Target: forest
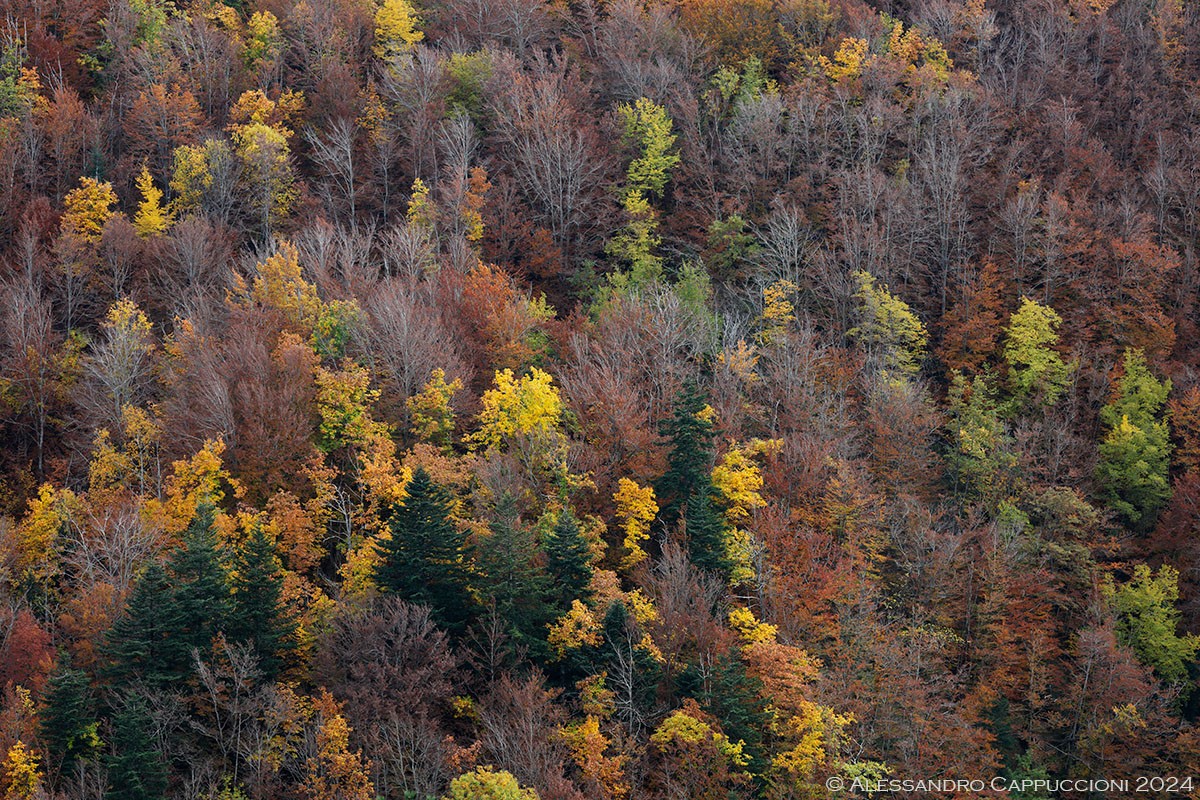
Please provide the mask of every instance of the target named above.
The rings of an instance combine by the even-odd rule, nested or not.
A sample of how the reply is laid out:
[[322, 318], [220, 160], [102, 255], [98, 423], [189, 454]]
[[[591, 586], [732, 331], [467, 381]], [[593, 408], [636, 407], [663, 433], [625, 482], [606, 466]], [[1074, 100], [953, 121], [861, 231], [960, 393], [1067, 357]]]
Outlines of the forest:
[[1128, 798], [1097, 783], [1170, 775], [1185, 783], [1136, 796], [1200, 796], [1200, 2], [1167, 0], [0, 0], [0, 800], [793, 800], [869, 796], [881, 780], [943, 782], [890, 797]]

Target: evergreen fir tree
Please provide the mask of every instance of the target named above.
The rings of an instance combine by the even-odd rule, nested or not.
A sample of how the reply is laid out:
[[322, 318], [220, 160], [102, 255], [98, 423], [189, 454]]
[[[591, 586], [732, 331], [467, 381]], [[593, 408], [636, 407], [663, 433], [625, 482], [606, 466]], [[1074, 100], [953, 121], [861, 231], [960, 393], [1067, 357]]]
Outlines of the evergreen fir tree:
[[149, 712], [144, 700], [138, 695], [130, 694], [125, 697], [120, 711], [113, 717], [111, 735], [114, 753], [108, 758], [108, 787], [104, 800], [160, 800], [164, 795], [167, 785], [166, 770], [149, 730]]
[[590, 671], [597, 675], [601, 669], [607, 674], [606, 682], [608, 689], [614, 692], [617, 716], [631, 732], [637, 734], [648, 716], [648, 712], [653, 706], [662, 669], [650, 651], [641, 645], [643, 634], [623, 601], [617, 600], [608, 606], [603, 625], [604, 642], [601, 647], [597, 667]]
[[395, 508], [389, 521], [390, 537], [381, 547], [382, 560], [376, 572], [376, 582], [382, 591], [393, 593], [408, 601], [430, 607], [435, 620], [453, 634], [462, 634], [471, 615], [472, 605], [468, 584], [467, 548], [464, 534], [458, 530], [450, 518], [453, 500], [449, 492], [434, 482], [423, 468], [418, 468], [408, 486], [406, 500]]
[[125, 688], [139, 680], [149, 687], [159, 687], [180, 680], [189, 670], [190, 655], [179, 636], [182, 618], [172, 590], [171, 582], [162, 566], [153, 562], [137, 581], [125, 610], [108, 632], [103, 649], [111, 662], [105, 671], [113, 686]]
[[216, 634], [225, 630], [229, 621], [232, 605], [228, 570], [213, 530], [214, 512], [211, 506], [199, 507], [195, 518], [184, 535], [184, 546], [173, 553], [168, 563], [169, 570], [174, 579], [174, 602], [178, 610], [180, 625], [177, 633], [180, 643], [189, 659], [192, 648], [199, 650], [202, 655], [207, 653]]
[[49, 678], [43, 694], [43, 704], [39, 713], [40, 733], [46, 749], [52, 758], [57, 760], [62, 774], [70, 774], [78, 760], [90, 757], [101, 744], [98, 734], [98, 725], [87, 674], [70, 666], [69, 658], [64, 652], [59, 669]]
[[260, 525], [256, 526], [251, 535], [237, 554], [232, 578], [233, 602], [227, 633], [231, 640], [252, 642], [259, 657], [259, 664], [266, 680], [273, 680], [278, 673], [288, 652], [294, 648], [296, 624], [285, 612], [281, 600], [283, 585], [282, 566], [273, 546]]
[[705, 397], [694, 382], [688, 382], [676, 397], [672, 418], [663, 425], [663, 433], [671, 441], [668, 468], [655, 487], [660, 506], [660, 518], [668, 527], [676, 523], [693, 494], [710, 491], [714, 432], [712, 423], [703, 412], [707, 406]]
[[547, 626], [554, 619], [554, 612], [550, 604], [551, 586], [546, 570], [539, 562], [540, 554], [532, 531], [518, 522], [513, 497], [506, 493], [499, 505], [496, 519], [491, 525], [491, 535], [479, 548], [478, 565], [480, 569], [480, 595], [486, 601], [494, 604], [496, 616], [508, 623], [507, 631], [513, 650], [524, 650], [534, 661], [543, 661], [548, 657]]
[[577, 520], [569, 509], [562, 509], [552, 530], [544, 537], [543, 548], [547, 555], [549, 570], [555, 581], [556, 598], [561, 608], [568, 609], [574, 599], [586, 600], [593, 571], [590, 561], [590, 551]]
[[750, 758], [749, 771], [757, 776], [765, 773], [769, 764], [765, 755], [764, 732], [770, 729], [772, 716], [762, 698], [763, 682], [747, 673], [743, 662], [735, 654], [725, 653], [701, 672], [698, 664], [691, 664], [678, 676], [677, 687], [682, 695], [694, 698], [704, 710], [717, 718], [724, 733], [731, 741], [743, 741], [744, 753]]
[[727, 533], [725, 523], [715, 508], [711, 495], [704, 491], [697, 491], [689, 498], [686, 509], [685, 529], [690, 560], [699, 568], [727, 577], [730, 570], [730, 561], [727, 551]]

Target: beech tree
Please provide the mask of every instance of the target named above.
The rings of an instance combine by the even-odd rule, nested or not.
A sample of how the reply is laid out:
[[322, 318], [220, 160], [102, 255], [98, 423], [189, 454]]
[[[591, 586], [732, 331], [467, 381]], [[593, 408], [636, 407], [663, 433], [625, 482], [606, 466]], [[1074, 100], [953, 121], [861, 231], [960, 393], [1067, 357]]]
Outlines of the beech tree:
[[1172, 451], [1167, 422], [1160, 416], [1171, 388], [1171, 381], [1160, 382], [1151, 373], [1140, 350], [1127, 350], [1123, 364], [1124, 371], [1112, 401], [1101, 410], [1101, 420], [1109, 429], [1100, 446], [1100, 460], [1097, 466], [1097, 476], [1109, 504], [1128, 523], [1143, 532], [1151, 526], [1157, 513], [1171, 496], [1167, 472]]

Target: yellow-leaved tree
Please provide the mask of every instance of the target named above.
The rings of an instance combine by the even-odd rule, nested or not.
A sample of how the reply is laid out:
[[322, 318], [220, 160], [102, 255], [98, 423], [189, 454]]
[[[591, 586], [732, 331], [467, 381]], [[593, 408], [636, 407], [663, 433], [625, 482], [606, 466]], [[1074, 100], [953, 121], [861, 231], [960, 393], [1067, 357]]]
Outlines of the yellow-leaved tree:
[[642, 545], [649, 537], [650, 525], [660, 510], [652, 487], [643, 487], [626, 477], [618, 480], [618, 488], [613, 497], [616, 507], [616, 515], [620, 521], [625, 534], [623, 543], [626, 551], [620, 565], [622, 569], [629, 569], [646, 559], [647, 554]]
[[374, 787], [369, 776], [370, 762], [364, 759], [360, 750], [350, 750], [350, 727], [342, 713], [340, 705], [323, 687], [313, 704], [318, 720], [315, 738], [316, 752], [308, 757], [305, 766], [305, 776], [300, 788], [300, 795], [307, 800], [375, 800]]
[[171, 214], [162, 204], [163, 193], [155, 184], [147, 166], [144, 164], [136, 182], [137, 187], [142, 198], [134, 219], [134, 226], [139, 236], [146, 237], [162, 234], [171, 226]]
[[436, 445], [446, 451], [451, 447], [455, 421], [455, 415], [451, 402], [455, 393], [463, 387], [462, 380], [457, 378], [447, 384], [445, 370], [436, 367], [432, 372], [430, 378], [419, 393], [407, 399], [406, 405], [410, 414], [413, 432], [421, 439]]
[[38, 800], [46, 796], [43, 790], [41, 773], [38, 762], [37, 754], [19, 739], [8, 750], [3, 767], [4, 800]]
[[16, 533], [16, 555], [15, 572], [21, 579], [46, 588], [59, 572], [59, 550], [61, 541], [73, 517], [78, 516], [82, 509], [79, 498], [68, 488], [57, 489], [48, 483], [41, 486], [37, 496], [29, 501], [27, 514], [18, 526]]
[[417, 42], [421, 41], [425, 35], [417, 28], [417, 19], [411, 4], [406, 0], [382, 0], [375, 14], [375, 41], [374, 54], [385, 61], [405, 53], [411, 52]]
[[481, 399], [482, 409], [479, 416], [480, 429], [470, 437], [471, 442], [486, 448], [500, 448], [507, 440], [520, 435], [546, 435], [556, 431], [562, 419], [564, 408], [559, 391], [549, 374], [535, 367], [525, 376], [518, 379], [510, 368], [495, 373], [494, 388], [485, 391]]
[[766, 500], [762, 497], [763, 479], [758, 459], [779, 452], [783, 444], [782, 440], [765, 440], [755, 438], [744, 444], [730, 446], [712, 472], [712, 483], [717, 492], [729, 530], [727, 534], [727, 558], [730, 564], [730, 582], [736, 584], [752, 580], [755, 576], [753, 539], [745, 525], [754, 509], [766, 506]]
[[106, 223], [114, 214], [112, 207], [117, 204], [117, 196], [111, 184], [88, 177], [83, 177], [80, 181], [80, 186], [67, 193], [64, 199], [64, 211], [61, 222], [62, 230], [90, 241], [98, 240]]

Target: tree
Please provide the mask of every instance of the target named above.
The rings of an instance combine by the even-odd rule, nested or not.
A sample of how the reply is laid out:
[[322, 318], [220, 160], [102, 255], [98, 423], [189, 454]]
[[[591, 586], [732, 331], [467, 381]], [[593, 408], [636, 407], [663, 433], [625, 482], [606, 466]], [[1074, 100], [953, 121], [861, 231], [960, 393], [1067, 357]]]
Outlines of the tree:
[[587, 588], [593, 573], [588, 542], [584, 537], [578, 521], [569, 509], [564, 508], [558, 514], [553, 527], [543, 538], [543, 547], [547, 556], [548, 570], [553, 578], [558, 602], [563, 609], [568, 608], [574, 599], [587, 599]]
[[494, 388], [485, 391], [481, 399], [482, 409], [479, 416], [480, 428], [470, 439], [487, 447], [499, 447], [510, 437], [532, 434], [548, 434], [558, 427], [564, 410], [559, 391], [549, 374], [535, 367], [525, 376], [516, 379], [511, 368], [495, 372]]
[[252, 215], [257, 218], [263, 242], [269, 241], [273, 230], [286, 218], [297, 197], [294, 172], [291, 162], [291, 153], [286, 133], [275, 127], [257, 122], [235, 128], [233, 135], [235, 151], [240, 163], [245, 184], [246, 202]]
[[459, 776], [452, 781], [445, 800], [539, 800], [539, 795], [535, 790], [521, 788], [516, 778], [508, 771], [497, 771], [490, 767], [481, 767]]
[[42, 800], [45, 796], [41, 772], [39, 767], [37, 754], [20, 740], [9, 748], [0, 771], [1, 778], [0, 785], [5, 786], [4, 800]]
[[369, 776], [370, 762], [364, 759], [360, 750], [350, 751], [350, 729], [338, 703], [326, 689], [322, 688], [314, 704], [317, 713], [316, 752], [306, 760], [305, 775], [300, 787], [300, 796], [308, 800], [375, 800], [375, 791]]
[[859, 302], [859, 323], [848, 331], [848, 335], [860, 343], [886, 376], [898, 379], [909, 379], [917, 375], [924, 357], [928, 336], [925, 326], [908, 305], [890, 292], [886, 286], [879, 286], [874, 276], [861, 271], [853, 275], [859, 286], [854, 296]]
[[1169, 565], [1162, 565], [1155, 574], [1146, 564], [1135, 565], [1133, 579], [1117, 588], [1110, 575], [1104, 586], [1104, 594], [1118, 615], [1117, 635], [1121, 643], [1132, 648], [1142, 662], [1153, 669], [1160, 679], [1171, 684], [1184, 684], [1200, 646], [1200, 637], [1193, 634], [1178, 635], [1181, 614], [1175, 606], [1179, 598], [1178, 571]]
[[549, 654], [546, 642], [547, 626], [555, 619], [550, 600], [555, 591], [550, 576], [541, 562], [542, 557], [533, 531], [518, 520], [514, 498], [506, 493], [498, 505], [495, 519], [490, 525], [491, 533], [478, 547], [477, 564], [480, 572], [478, 587], [481, 600], [491, 606], [491, 613], [506, 625], [511, 651], [516, 653], [525, 652], [536, 661], [544, 660]]
[[56, 759], [61, 774], [71, 774], [77, 761], [90, 759], [102, 745], [98, 735], [99, 726], [90, 692], [90, 684], [87, 674], [72, 667], [64, 654], [60, 668], [51, 676], [43, 693], [43, 703], [39, 715], [41, 739], [49, 755]]
[[183, 537], [183, 546], [175, 550], [168, 561], [168, 568], [173, 581], [172, 602], [178, 614], [179, 627], [173, 635], [188, 654], [194, 648], [204, 655], [208, 652], [217, 634], [227, 630], [233, 608], [226, 557], [217, 540], [214, 527], [215, 511], [211, 505], [202, 503]]
[[1141, 350], [1126, 350], [1123, 373], [1114, 397], [1101, 411], [1100, 419], [1109, 429], [1100, 445], [1100, 458], [1095, 472], [1106, 501], [1130, 525], [1140, 531], [1148, 531], [1171, 494], [1168, 473], [1172, 449], [1167, 422], [1159, 417], [1171, 388], [1170, 379], [1160, 383], [1150, 372]]
[[670, 172], [679, 164], [681, 156], [673, 150], [677, 138], [672, 132], [672, 121], [665, 108], [642, 96], [633, 105], [619, 104], [617, 111], [623, 126], [623, 138], [626, 144], [634, 147], [638, 154], [631, 162], [627, 171], [627, 192], [638, 193], [648, 197], [661, 197], [670, 178]]
[[162, 565], [153, 562], [137, 581], [124, 611], [106, 635], [103, 650], [109, 661], [105, 673], [114, 687], [127, 687], [138, 681], [153, 688], [170, 685], [182, 678], [189, 669], [190, 655], [178, 634], [182, 625], [182, 614], [172, 592], [172, 583]]
[[699, 568], [729, 579], [733, 563], [729, 553], [729, 532], [715, 505], [710, 491], [696, 491], [689, 498], [685, 514], [685, 529], [690, 560]]
[[976, 496], [995, 501], [1004, 496], [1011, 485], [1013, 470], [1017, 464], [1011, 436], [1000, 414], [991, 382], [987, 376], [977, 375], [970, 382], [960, 374], [952, 378], [949, 395], [950, 402], [948, 428], [950, 441], [947, 453], [947, 462], [954, 480], [962, 489]]
[[467, 547], [465, 537], [451, 518], [455, 502], [449, 491], [434, 482], [423, 466], [416, 470], [407, 486], [405, 499], [393, 509], [388, 524], [389, 536], [381, 544], [381, 560], [374, 577], [381, 591], [394, 594], [408, 601], [430, 607], [436, 620], [452, 633], [462, 634], [470, 617], [473, 604], [468, 583]]
[[1055, 310], [1022, 296], [1020, 308], [1010, 317], [1003, 354], [1008, 366], [1013, 405], [1018, 409], [1034, 397], [1044, 406], [1053, 405], [1066, 389], [1069, 377], [1077, 366], [1077, 362], [1066, 363], [1054, 348], [1058, 342], [1057, 328], [1063, 322]]
[[374, 54], [387, 63], [399, 55], [410, 52], [425, 35], [416, 28], [417, 22], [413, 7], [405, 0], [383, 0], [375, 14], [375, 39]]
[[117, 202], [117, 196], [110, 183], [98, 181], [84, 176], [80, 181], [80, 186], [68, 193], [64, 199], [64, 211], [61, 224], [63, 232], [71, 234], [91, 243], [98, 241], [108, 219], [115, 213], [112, 208]]
[[404, 796], [407, 791], [424, 798], [443, 788], [451, 772], [447, 757], [451, 748], [440, 715], [461, 687], [461, 673], [445, 632], [437, 629], [427, 608], [416, 606], [395, 597], [377, 597], [365, 609], [341, 605], [323, 631], [313, 663], [314, 678], [345, 703], [346, 717], [372, 756], [374, 781], [381, 796]]
[[623, 544], [626, 552], [621, 561], [621, 567], [625, 569], [633, 568], [649, 556], [641, 545], [649, 538], [650, 524], [659, 512], [653, 489], [648, 486], [644, 488], [628, 478], [619, 478], [617, 491], [613, 495], [613, 500], [616, 505], [616, 516], [620, 520], [625, 534]]
[[250, 536], [237, 552], [231, 577], [232, 604], [227, 633], [230, 640], [252, 642], [265, 679], [269, 681], [281, 670], [288, 654], [295, 647], [296, 621], [290, 616], [282, 601], [284, 574], [272, 540], [268, 538], [263, 525], [255, 525]]
[[692, 699], [662, 721], [650, 736], [650, 754], [652, 761], [652, 785], [658, 790], [654, 796], [665, 798], [686, 797], [690, 800], [723, 800], [747, 796], [748, 776], [742, 771], [749, 761], [740, 742], [732, 742], [718, 727], [712, 717], [704, 713]]
[[455, 415], [451, 402], [455, 393], [463, 387], [463, 381], [457, 378], [447, 384], [445, 371], [440, 367], [434, 369], [421, 391], [406, 400], [406, 406], [411, 416], [413, 432], [420, 438], [438, 446], [445, 452], [450, 452], [455, 424]]
[[153, 356], [156, 349], [151, 323], [141, 308], [131, 300], [121, 299], [110, 308], [101, 325], [102, 338], [84, 362], [87, 392], [82, 399], [96, 425], [114, 431], [120, 430], [126, 407], [140, 405], [147, 397], [153, 365]]
[[713, 410], [705, 403], [705, 396], [694, 382], [688, 382], [680, 391], [675, 399], [672, 417], [663, 423], [662, 432], [671, 441], [667, 469], [654, 488], [659, 501], [660, 511], [659, 518], [669, 526], [677, 521], [684, 507], [697, 492], [706, 493], [709, 487], [713, 453]]
[[105, 800], [163, 800], [167, 786], [166, 768], [149, 730], [151, 722], [149, 705], [139, 694], [129, 693], [123, 697], [118, 711], [112, 720], [111, 728], [112, 754], [107, 758], [108, 782]]
[[144, 165], [135, 183], [142, 198], [134, 219], [134, 226], [139, 236], [146, 237], [159, 235], [167, 231], [171, 223], [171, 215], [161, 202], [163, 195], [162, 191], [156, 187], [148, 168]]

